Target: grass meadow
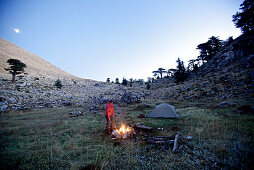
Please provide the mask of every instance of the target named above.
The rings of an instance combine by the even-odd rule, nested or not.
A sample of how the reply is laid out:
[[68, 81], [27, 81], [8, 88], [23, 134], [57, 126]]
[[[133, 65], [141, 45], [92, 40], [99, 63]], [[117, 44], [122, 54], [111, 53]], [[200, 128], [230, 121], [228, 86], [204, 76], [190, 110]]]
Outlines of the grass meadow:
[[[178, 119], [167, 119], [137, 118], [140, 113], [147, 114], [152, 110], [146, 108], [140, 109], [137, 105], [116, 107], [116, 124], [120, 125], [121, 123], [130, 124], [141, 122], [148, 126], [153, 127], [152, 135], [164, 135], [168, 136], [175, 133], [174, 129], [178, 129], [179, 133], [185, 136], [190, 135], [194, 138], [186, 144], [181, 145], [178, 153], [173, 153], [169, 150], [159, 147], [147, 144], [138, 135], [136, 140], [129, 139], [123, 142], [118, 146], [114, 146], [110, 135], [104, 133], [105, 124], [104, 111], [100, 111], [94, 114], [88, 112], [84, 116], [74, 117], [69, 117], [68, 112], [80, 110], [85, 112], [85, 108], [57, 108], [10, 112], [0, 115], [0, 169], [167, 169], [171, 168], [176, 169], [193, 169], [222, 168], [229, 169], [233, 168], [250, 169], [253, 162], [254, 142], [253, 138], [254, 134], [254, 115], [241, 115], [236, 113], [234, 108], [228, 109], [220, 109], [209, 107], [205, 107], [205, 104], [192, 104], [187, 105], [176, 103], [177, 112], [181, 117]], [[157, 130], [162, 127], [164, 130]]]

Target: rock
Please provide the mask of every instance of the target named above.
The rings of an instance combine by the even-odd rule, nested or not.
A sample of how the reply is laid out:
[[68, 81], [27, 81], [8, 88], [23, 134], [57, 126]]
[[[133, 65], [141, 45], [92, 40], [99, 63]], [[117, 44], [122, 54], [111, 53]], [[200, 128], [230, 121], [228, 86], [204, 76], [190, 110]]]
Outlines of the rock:
[[90, 97], [92, 98], [92, 102], [96, 104], [106, 104], [108, 100], [108, 99], [105, 98], [104, 95], [100, 95], [99, 97]]
[[204, 88], [210, 84], [210, 82], [209, 81], [205, 81], [200, 84], [202, 88], [203, 86]]
[[237, 104], [233, 102], [229, 101], [225, 101], [223, 102], [222, 102], [216, 106], [219, 108], [227, 108], [236, 106]]
[[9, 105], [0, 105], [0, 112], [3, 112], [7, 110], [8, 106]]
[[5, 97], [1, 96], [0, 97], [0, 102], [2, 102], [6, 101]]
[[21, 83], [23, 84], [19, 84], [19, 87], [24, 87], [28, 84], [25, 82]]
[[122, 95], [121, 100], [123, 102], [125, 102], [129, 104], [138, 103], [142, 102], [141, 101], [141, 97], [140, 99], [139, 95], [135, 94], [133, 94], [130, 92], [126, 92]]
[[224, 61], [219, 62], [220, 67], [221, 66], [224, 66], [230, 64], [233, 60], [235, 56], [233, 51], [229, 51], [225, 53], [224, 52], [223, 56], [219, 57], [222, 58], [224, 57]]
[[17, 101], [14, 97], [10, 97], [12, 98], [9, 98], [9, 102], [12, 103], [16, 103]]
[[60, 104], [64, 106], [72, 106], [74, 104], [70, 101], [62, 101]]
[[69, 112], [69, 114], [71, 117], [82, 116], [86, 113], [79, 111], [72, 111], [74, 112]]
[[249, 68], [254, 66], [254, 55], [252, 54], [253, 55], [249, 55], [249, 56], [245, 58], [244, 56], [241, 61], [242, 62], [242, 66], [248, 68]]
[[90, 112], [92, 112], [96, 110], [96, 105], [93, 105], [89, 107]]

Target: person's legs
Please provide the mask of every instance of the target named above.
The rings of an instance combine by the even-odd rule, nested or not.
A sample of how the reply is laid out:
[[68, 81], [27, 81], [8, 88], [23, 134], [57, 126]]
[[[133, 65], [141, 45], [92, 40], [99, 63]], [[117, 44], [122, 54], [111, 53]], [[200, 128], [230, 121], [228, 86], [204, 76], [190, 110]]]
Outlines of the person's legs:
[[108, 133], [109, 131], [109, 121], [111, 120], [109, 120], [107, 115], [105, 115], [106, 121], [106, 129]]
[[111, 122], [111, 129], [113, 132], [114, 128], [114, 119], [113, 115], [110, 116]]

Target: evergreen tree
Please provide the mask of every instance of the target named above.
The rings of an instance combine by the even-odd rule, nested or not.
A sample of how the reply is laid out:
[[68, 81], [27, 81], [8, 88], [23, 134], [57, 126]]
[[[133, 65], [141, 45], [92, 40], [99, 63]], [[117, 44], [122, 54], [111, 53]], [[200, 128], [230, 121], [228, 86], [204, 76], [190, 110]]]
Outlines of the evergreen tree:
[[137, 82], [139, 85], [143, 85], [144, 84], [144, 80], [142, 79], [138, 79]]
[[129, 80], [130, 87], [132, 87], [133, 83], [133, 79], [131, 77]]
[[147, 82], [146, 87], [148, 90], [151, 88], [150, 82]]
[[127, 79], [123, 78], [122, 83], [122, 85], [127, 86], [128, 84], [128, 83]]
[[6, 71], [9, 71], [10, 74], [12, 74], [12, 83], [15, 83], [16, 77], [16, 75], [20, 74], [24, 72], [24, 69], [26, 66], [24, 63], [19, 60], [15, 59], [9, 59], [8, 61], [7, 59], [7, 63], [11, 66], [9, 68], [5, 68]]
[[210, 37], [207, 43], [208, 43], [208, 54], [207, 59], [208, 61], [211, 60], [212, 57], [219, 51], [222, 46], [222, 40], [221, 40], [217, 37], [214, 36]]
[[205, 63], [203, 62], [208, 60], [207, 59], [209, 47], [208, 43], [201, 43], [203, 44], [199, 44], [197, 47], [198, 50], [200, 50], [200, 55], [198, 56], [198, 60], [201, 60], [202, 61], [202, 65]]
[[59, 89], [61, 89], [63, 86], [59, 78], [58, 78], [55, 83], [55, 86]]
[[158, 68], [158, 70], [151, 72], [156, 74], [158, 74], [156, 73], [160, 74], [161, 78], [163, 77], [163, 73], [167, 73], [166, 72], [164, 68]]
[[120, 84], [119, 79], [120, 78], [116, 78], [115, 83], [116, 84]]
[[181, 58], [178, 58], [176, 62], [177, 62], [177, 67], [176, 71], [174, 75], [176, 80], [176, 82], [183, 82], [187, 77], [186, 68], [185, 70], [184, 62], [179, 59]]
[[200, 50], [200, 56], [198, 56], [198, 59], [202, 61], [202, 64], [204, 64], [204, 61], [208, 61], [211, 60], [214, 55], [219, 51], [222, 46], [222, 40], [221, 40], [217, 37], [214, 36], [210, 37], [206, 43], [199, 44], [197, 47], [198, 50]]
[[254, 1], [252, 0], [246, 0], [240, 5], [241, 9], [240, 7], [241, 12], [237, 12], [234, 16], [233, 14], [233, 21], [236, 27], [242, 29], [240, 30], [244, 33], [250, 32], [254, 30]]

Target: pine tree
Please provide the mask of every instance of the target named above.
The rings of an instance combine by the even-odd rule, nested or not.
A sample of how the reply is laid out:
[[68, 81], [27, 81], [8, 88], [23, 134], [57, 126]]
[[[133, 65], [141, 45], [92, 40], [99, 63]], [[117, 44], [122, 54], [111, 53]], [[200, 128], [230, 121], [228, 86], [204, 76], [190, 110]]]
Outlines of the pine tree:
[[121, 84], [119, 82], [119, 78], [116, 78], [115, 83], [116, 84]]
[[180, 60], [182, 59], [178, 58], [176, 62], [177, 62], [177, 67], [176, 71], [174, 75], [176, 80], [176, 82], [183, 82], [187, 77], [186, 68], [185, 70], [184, 62]]
[[63, 86], [59, 78], [58, 78], [55, 83], [55, 86], [59, 89], [61, 89]]
[[234, 15], [233, 16], [233, 21], [236, 27], [242, 29], [240, 30], [244, 33], [250, 32], [254, 30], [254, 1], [252, 0], [245, 0], [240, 6], [241, 8], [239, 9], [243, 11], [242, 12], [238, 12]]
[[15, 59], [9, 59], [8, 61], [7, 59], [7, 63], [11, 66], [9, 68], [5, 68], [6, 71], [9, 71], [10, 74], [12, 74], [12, 83], [15, 83], [16, 77], [16, 75], [20, 74], [24, 72], [24, 69], [26, 66], [24, 63], [19, 60]]
[[163, 73], [167, 73], [166, 72], [164, 68], [158, 68], [158, 70], [152, 72], [152, 73], [157, 74], [157, 73], [160, 74], [160, 75], [162, 79]]
[[128, 84], [128, 83], [127, 79], [123, 78], [122, 83], [122, 85], [127, 86]]

